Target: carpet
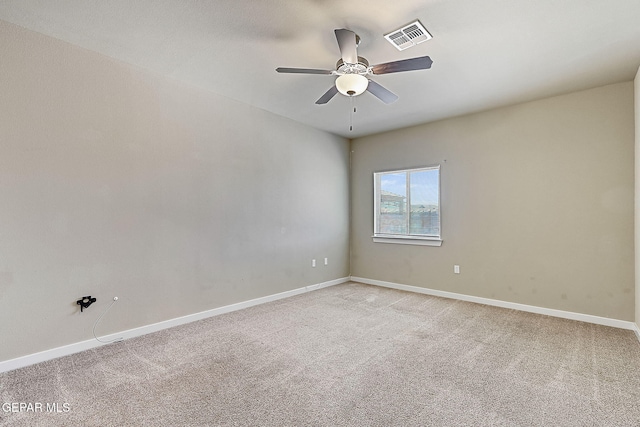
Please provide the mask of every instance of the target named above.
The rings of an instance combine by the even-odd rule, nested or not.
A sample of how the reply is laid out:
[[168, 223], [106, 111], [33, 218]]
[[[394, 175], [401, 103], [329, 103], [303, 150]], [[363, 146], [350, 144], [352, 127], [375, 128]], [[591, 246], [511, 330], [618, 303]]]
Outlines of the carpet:
[[0, 426], [464, 426], [640, 426], [640, 344], [632, 331], [355, 283], [347, 283], [230, 313], [0, 374]]

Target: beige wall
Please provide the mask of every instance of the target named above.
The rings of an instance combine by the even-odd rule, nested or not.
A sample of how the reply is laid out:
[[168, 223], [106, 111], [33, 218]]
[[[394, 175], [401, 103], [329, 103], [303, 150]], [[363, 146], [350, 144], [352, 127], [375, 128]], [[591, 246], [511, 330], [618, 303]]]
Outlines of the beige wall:
[[640, 67], [634, 80], [635, 98], [634, 110], [635, 116], [635, 237], [635, 301], [635, 323], [640, 326]]
[[[627, 82], [357, 139], [352, 142], [352, 244], [351, 271], [354, 276], [629, 321], [634, 319], [634, 151], [633, 82]], [[373, 243], [371, 237], [373, 230], [373, 172], [398, 168], [416, 167], [441, 163], [442, 247], [432, 247]], [[453, 264], [460, 264], [461, 274], [453, 274]]]
[[[251, 107], [149, 73], [0, 21], [0, 361], [92, 338], [91, 325], [116, 295], [120, 299], [100, 325], [99, 334], [116, 332], [267, 295], [348, 276], [349, 142]], [[81, 315], [75, 300], [89, 293], [99, 301]], [[311, 268], [311, 259], [329, 257], [329, 265]]]

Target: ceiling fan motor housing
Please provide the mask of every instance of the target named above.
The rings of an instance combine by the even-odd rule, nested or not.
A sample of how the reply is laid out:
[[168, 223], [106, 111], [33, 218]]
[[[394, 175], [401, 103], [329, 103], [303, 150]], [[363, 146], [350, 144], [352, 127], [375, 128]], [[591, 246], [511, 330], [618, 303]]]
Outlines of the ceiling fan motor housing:
[[336, 70], [338, 74], [359, 74], [363, 75], [368, 73], [369, 63], [365, 58], [358, 56], [358, 63], [354, 64], [350, 64], [346, 63], [341, 59], [338, 60], [336, 64]]

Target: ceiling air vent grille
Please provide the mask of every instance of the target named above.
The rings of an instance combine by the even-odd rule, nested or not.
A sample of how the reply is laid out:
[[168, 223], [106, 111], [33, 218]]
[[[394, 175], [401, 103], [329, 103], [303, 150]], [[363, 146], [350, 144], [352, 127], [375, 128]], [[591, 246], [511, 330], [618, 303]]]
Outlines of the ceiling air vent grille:
[[431, 35], [419, 21], [415, 21], [402, 27], [402, 28], [387, 34], [384, 37], [399, 50], [401, 51], [433, 38]]

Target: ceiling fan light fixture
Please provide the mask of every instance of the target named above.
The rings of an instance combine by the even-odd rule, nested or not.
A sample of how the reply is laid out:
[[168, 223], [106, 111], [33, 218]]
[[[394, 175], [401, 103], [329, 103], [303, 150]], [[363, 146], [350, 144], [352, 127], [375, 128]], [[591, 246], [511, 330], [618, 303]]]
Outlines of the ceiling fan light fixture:
[[345, 74], [338, 77], [335, 82], [336, 87], [340, 93], [346, 96], [356, 96], [361, 94], [368, 88], [369, 80], [365, 76], [358, 74]]

